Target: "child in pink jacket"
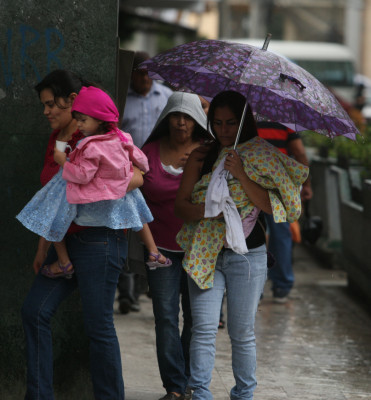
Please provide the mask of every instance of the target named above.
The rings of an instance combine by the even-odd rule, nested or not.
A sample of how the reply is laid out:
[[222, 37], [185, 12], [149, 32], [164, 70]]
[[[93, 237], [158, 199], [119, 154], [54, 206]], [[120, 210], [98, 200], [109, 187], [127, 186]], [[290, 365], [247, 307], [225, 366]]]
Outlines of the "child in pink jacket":
[[155, 244], [147, 223], [154, 220], [139, 189], [127, 192], [128, 185], [133, 175], [133, 164], [145, 174], [148, 170], [148, 160], [142, 151], [134, 145], [131, 136], [117, 128], [118, 111], [110, 96], [97, 87], [83, 87], [75, 99], [71, 110], [80, 130], [86, 138], [80, 141], [67, 160], [66, 154], [55, 148], [54, 159], [62, 167], [52, 180], [39, 191], [16, 217], [27, 228], [48, 240], [53, 241], [59, 260], [53, 264], [42, 266], [41, 272], [44, 276], [55, 279], [60, 277], [71, 278], [74, 271], [63, 238], [72, 221], [81, 226], [104, 226], [113, 229], [132, 229], [138, 231], [150, 254], [148, 267], [171, 266], [171, 261], [160, 254]]

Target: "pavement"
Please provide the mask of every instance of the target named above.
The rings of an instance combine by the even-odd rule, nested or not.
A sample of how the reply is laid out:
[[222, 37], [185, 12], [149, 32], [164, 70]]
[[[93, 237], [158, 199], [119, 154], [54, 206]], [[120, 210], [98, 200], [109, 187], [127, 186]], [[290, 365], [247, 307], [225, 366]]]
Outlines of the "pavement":
[[[338, 268], [327, 269], [316, 260], [306, 247], [298, 245], [294, 249], [293, 257], [296, 283], [289, 301], [284, 304], [275, 304], [271, 296], [269, 281], [265, 286], [264, 297], [260, 303], [256, 319], [256, 333], [258, 366], [257, 371], [258, 386], [255, 392], [254, 400], [371, 400], [371, 313], [361, 301], [348, 291], [346, 273]], [[115, 324], [121, 347], [126, 396], [126, 400], [156, 400], [166, 394], [160, 379], [156, 356], [154, 322], [151, 299], [144, 295], [140, 299], [141, 311], [123, 315], [116, 311], [115, 316]], [[217, 351], [211, 389], [215, 400], [229, 400], [229, 392], [234, 383], [231, 367], [231, 351], [227, 329], [219, 329], [217, 337]]]

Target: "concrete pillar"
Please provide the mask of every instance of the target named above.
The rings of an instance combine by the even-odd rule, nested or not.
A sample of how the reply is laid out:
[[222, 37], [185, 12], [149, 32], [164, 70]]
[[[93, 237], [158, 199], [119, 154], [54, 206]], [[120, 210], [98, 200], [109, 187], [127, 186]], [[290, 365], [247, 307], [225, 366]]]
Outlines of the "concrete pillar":
[[230, 38], [231, 36], [231, 25], [232, 23], [231, 18], [230, 7], [228, 3], [228, 0], [220, 0], [219, 7], [219, 37], [222, 38]]
[[362, 62], [360, 72], [361, 73], [371, 78], [371, 53], [369, 50], [371, 46], [371, 0], [364, 0], [364, 4], [363, 23], [362, 35], [363, 39], [362, 48]]
[[344, 32], [345, 44], [350, 48], [353, 53], [355, 57], [357, 70], [359, 71], [361, 67], [361, 52], [363, 41], [363, 18], [364, 4], [364, 0], [348, 0], [346, 6], [345, 11]]
[[272, 0], [251, 0], [250, 5], [250, 31], [249, 36], [252, 38], [265, 38], [268, 32], [267, 21], [269, 7], [272, 3]]
[[[0, 362], [0, 398], [5, 399], [19, 399], [24, 397], [26, 381], [25, 339], [23, 333], [20, 309], [35, 276], [32, 268], [37, 246], [38, 237], [20, 224], [15, 217], [41, 186], [40, 175], [48, 140], [52, 130], [42, 112], [40, 101], [34, 87], [45, 75], [55, 69], [70, 69], [88, 80], [98, 82], [114, 96], [115, 90], [117, 44], [117, 0], [78, 2], [70, 2], [68, 6], [59, 0], [52, 0], [39, 2], [19, 0], [1, 2], [0, 37], [0, 135], [1, 146], [0, 169], [1, 192], [0, 201], [0, 216], [1, 226], [0, 235], [2, 278], [0, 282], [0, 335], [1, 339]], [[71, 392], [78, 393], [78, 398], [93, 398], [88, 376], [88, 341], [84, 333], [79, 297], [77, 293], [62, 304], [53, 320], [53, 336], [56, 385], [63, 383], [66, 398], [74, 398]]]

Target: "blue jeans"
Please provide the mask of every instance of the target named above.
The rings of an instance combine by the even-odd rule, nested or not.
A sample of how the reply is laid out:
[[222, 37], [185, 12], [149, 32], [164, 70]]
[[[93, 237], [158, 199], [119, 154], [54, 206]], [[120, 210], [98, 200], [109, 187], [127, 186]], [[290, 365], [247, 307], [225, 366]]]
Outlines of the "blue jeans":
[[[157, 356], [160, 374], [164, 387], [168, 393], [175, 392], [183, 394], [187, 385], [190, 373], [189, 368], [189, 349], [191, 337], [192, 319], [190, 309], [187, 276], [182, 266], [183, 253], [172, 252], [161, 250], [161, 253], [172, 260], [172, 264], [170, 267], [158, 268], [155, 270], [147, 270], [148, 274], [148, 282], [153, 304], [153, 311], [155, 319], [156, 342]], [[181, 300], [183, 315], [183, 327], [181, 336], [179, 332], [179, 308], [180, 298]]]
[[[61, 302], [78, 287], [80, 292], [85, 330], [90, 340], [90, 366], [95, 399], [104, 400], [113, 399], [124, 400], [124, 386], [121, 363], [120, 350], [113, 319], [113, 307], [118, 279], [127, 254], [127, 242], [123, 231], [104, 228], [93, 228], [68, 236], [66, 242], [70, 259], [74, 266], [75, 276], [70, 280], [62, 278], [52, 279], [45, 277], [39, 273], [36, 277], [23, 305], [22, 312], [22, 317], [26, 340], [27, 356], [27, 391], [25, 399], [31, 400], [53, 400], [53, 367], [52, 338], [50, 322]], [[49, 263], [56, 260], [55, 250], [52, 246], [45, 263]]]
[[266, 247], [263, 245], [257, 248], [252, 249], [244, 255], [240, 255], [228, 249], [223, 249], [218, 255], [212, 289], [201, 290], [192, 279], [188, 278], [193, 324], [190, 353], [191, 357], [191, 377], [188, 385], [194, 390], [192, 400], [209, 400], [214, 399], [209, 389], [215, 357], [215, 343], [224, 289], [226, 289], [227, 303], [227, 325], [232, 347], [232, 368], [236, 383], [230, 393], [231, 400], [251, 400], [256, 386], [256, 347], [254, 329], [256, 311], [267, 275], [267, 258]]
[[292, 265], [292, 236], [290, 230], [290, 224], [287, 222], [279, 223], [275, 223], [272, 215], [265, 214], [266, 221], [268, 226], [269, 232], [268, 250], [272, 253], [275, 258], [275, 263], [274, 267], [269, 269], [268, 277], [272, 282], [272, 290], [274, 296], [282, 297], [287, 295], [293, 287], [294, 281], [294, 275]]

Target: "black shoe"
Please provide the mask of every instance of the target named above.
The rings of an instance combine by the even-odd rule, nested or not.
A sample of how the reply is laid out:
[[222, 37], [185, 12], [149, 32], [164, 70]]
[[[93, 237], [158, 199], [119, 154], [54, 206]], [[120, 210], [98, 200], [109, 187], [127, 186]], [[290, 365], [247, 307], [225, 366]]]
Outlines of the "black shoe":
[[119, 309], [120, 313], [124, 314], [128, 314], [131, 310], [132, 303], [131, 302], [129, 299], [123, 299], [119, 301]]
[[289, 299], [288, 298], [290, 291], [291, 290], [276, 288], [274, 289], [273, 290], [273, 302], [278, 304], [282, 304], [286, 303]]
[[168, 394], [158, 400], [183, 400], [186, 398], [183, 395], [177, 396], [173, 393], [168, 393]]

